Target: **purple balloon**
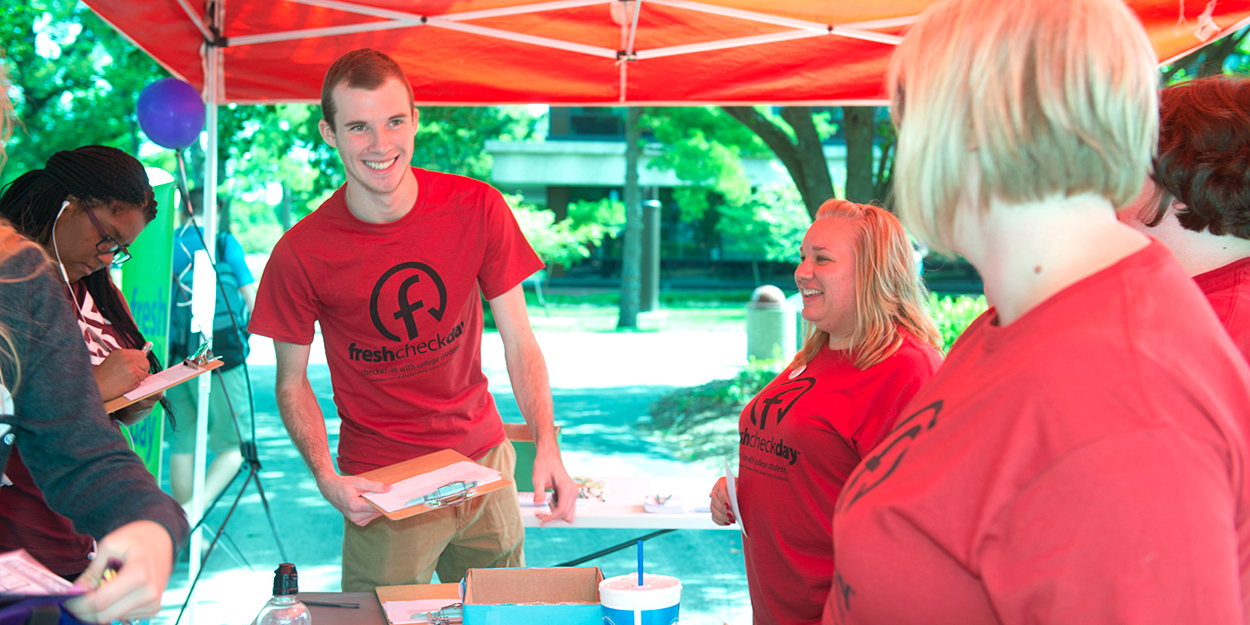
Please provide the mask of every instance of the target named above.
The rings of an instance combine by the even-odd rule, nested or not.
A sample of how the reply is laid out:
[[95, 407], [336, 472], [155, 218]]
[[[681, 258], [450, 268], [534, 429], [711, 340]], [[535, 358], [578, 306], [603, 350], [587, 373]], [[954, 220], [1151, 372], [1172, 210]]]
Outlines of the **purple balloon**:
[[189, 84], [175, 78], [164, 78], [145, 86], [138, 99], [136, 109], [139, 125], [147, 136], [154, 142], [166, 148], [177, 149], [188, 147], [196, 141], [204, 127], [205, 115], [205, 105], [197, 91]]

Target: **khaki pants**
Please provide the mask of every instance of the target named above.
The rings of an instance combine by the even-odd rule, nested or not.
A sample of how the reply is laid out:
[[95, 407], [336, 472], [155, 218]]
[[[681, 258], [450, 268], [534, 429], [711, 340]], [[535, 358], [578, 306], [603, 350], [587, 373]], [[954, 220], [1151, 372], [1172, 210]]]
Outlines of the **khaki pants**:
[[[436, 570], [443, 583], [460, 582], [468, 568], [524, 567], [523, 541], [524, 535], [515, 485], [471, 499], [461, 506], [436, 509], [397, 522], [381, 517], [362, 528], [344, 519], [342, 586], [343, 592], [372, 592], [377, 585], [428, 584]], [[479, 464], [498, 470], [506, 477], [512, 477], [516, 458], [514, 449], [508, 440], [478, 459]]]

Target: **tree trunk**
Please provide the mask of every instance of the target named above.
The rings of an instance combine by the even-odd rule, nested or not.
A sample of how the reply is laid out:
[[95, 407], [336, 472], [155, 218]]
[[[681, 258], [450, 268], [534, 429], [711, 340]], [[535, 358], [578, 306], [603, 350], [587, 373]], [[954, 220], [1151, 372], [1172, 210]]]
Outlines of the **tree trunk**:
[[637, 107], [629, 107], [627, 111], [625, 135], [626, 145], [626, 165], [624, 199], [626, 218], [622, 259], [622, 281], [618, 329], [636, 329], [640, 306], [643, 221], [638, 169], [640, 153], [641, 130], [638, 126], [642, 111]]
[[283, 232], [289, 230], [292, 224], [293, 200], [292, 196], [293, 192], [286, 182], [282, 182], [282, 197], [280, 205], [280, 210], [279, 221]]
[[809, 107], [786, 107], [781, 109], [781, 117], [793, 130], [796, 139], [791, 139], [788, 133], [753, 107], [721, 107], [725, 112], [754, 132], [767, 145], [786, 168], [801, 196], [810, 215], [813, 219], [819, 206], [834, 194], [832, 183], [819, 134], [815, 127]]
[[885, 200], [875, 196], [873, 162], [874, 107], [843, 106], [843, 126], [846, 148], [846, 176], [845, 195], [846, 199], [858, 203], [865, 204], [875, 200]]

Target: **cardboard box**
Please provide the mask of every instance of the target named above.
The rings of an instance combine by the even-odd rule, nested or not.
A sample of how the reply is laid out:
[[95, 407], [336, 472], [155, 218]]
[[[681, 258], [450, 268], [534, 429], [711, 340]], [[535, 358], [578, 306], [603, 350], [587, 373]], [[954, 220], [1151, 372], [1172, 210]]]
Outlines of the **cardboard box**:
[[[534, 490], [532, 480], [532, 469], [536, 454], [535, 444], [531, 433], [527, 425], [523, 423], [504, 423], [506, 438], [511, 441], [516, 452], [516, 464], [513, 478], [518, 492], [530, 492]], [[556, 425], [555, 430], [557, 444], [561, 438], [561, 426]]]
[[464, 625], [602, 625], [602, 615], [598, 587], [603, 578], [599, 567], [565, 567], [561, 568], [528, 568], [472, 569], [466, 572], [464, 595]]

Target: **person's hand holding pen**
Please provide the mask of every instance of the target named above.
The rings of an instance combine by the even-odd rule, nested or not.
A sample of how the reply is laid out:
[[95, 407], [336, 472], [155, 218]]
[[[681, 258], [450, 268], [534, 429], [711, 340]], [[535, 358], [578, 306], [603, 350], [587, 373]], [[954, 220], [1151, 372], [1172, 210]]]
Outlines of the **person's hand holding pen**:
[[110, 623], [114, 621], [145, 618], [156, 615], [160, 610], [162, 593], [168, 581], [173, 561], [173, 546], [169, 533], [161, 524], [146, 520], [132, 522], [113, 531], [99, 542], [95, 558], [86, 571], [74, 583], [88, 592], [67, 601], [65, 605], [78, 619], [90, 623]]
[[149, 365], [146, 352], [142, 350], [128, 349], [116, 349], [111, 351], [101, 363], [93, 369], [93, 373], [102, 398], [106, 401], [116, 398], [136, 388], [149, 374]]

